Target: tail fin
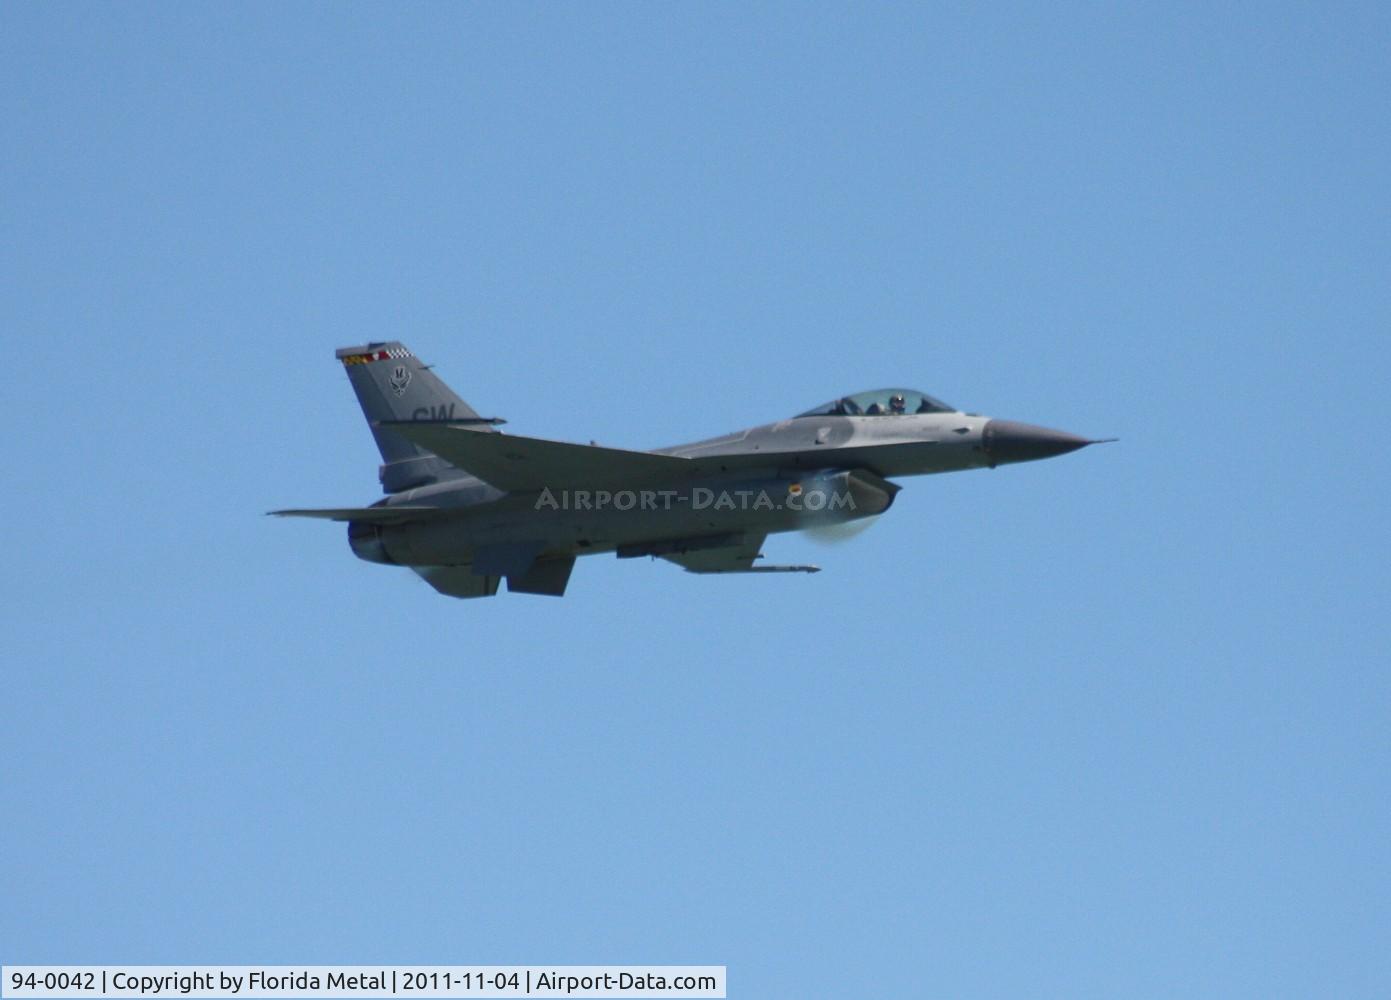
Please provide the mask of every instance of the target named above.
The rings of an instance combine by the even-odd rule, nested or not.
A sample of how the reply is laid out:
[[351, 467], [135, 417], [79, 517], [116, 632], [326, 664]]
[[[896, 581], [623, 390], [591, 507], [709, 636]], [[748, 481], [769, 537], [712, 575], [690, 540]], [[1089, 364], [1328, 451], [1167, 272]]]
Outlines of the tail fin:
[[335, 354], [344, 366], [383, 459], [378, 475], [385, 493], [395, 493], [459, 475], [458, 470], [432, 453], [379, 424], [391, 420], [480, 420], [480, 429], [492, 431], [483, 419], [399, 342], [393, 341], [339, 349]]

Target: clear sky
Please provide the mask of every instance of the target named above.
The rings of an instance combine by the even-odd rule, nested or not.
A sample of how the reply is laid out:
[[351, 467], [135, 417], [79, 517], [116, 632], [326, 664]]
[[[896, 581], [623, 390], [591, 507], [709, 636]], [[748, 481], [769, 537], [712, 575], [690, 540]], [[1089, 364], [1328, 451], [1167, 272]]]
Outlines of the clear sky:
[[[0, 6], [0, 333], [8, 350], [4, 573], [0, 961], [12, 963], [726, 963], [732, 997], [1383, 997], [1391, 994], [1391, 750], [1385, 373], [1391, 324], [1391, 16], [1384, 5], [70, 5]], [[819, 576], [700, 578], [660, 561], [581, 560], [566, 597], [449, 601], [403, 571], [355, 561], [340, 525], [265, 518], [269, 508], [371, 503], [378, 459], [333, 349], [400, 338], [474, 406], [520, 433], [641, 448], [678, 443], [790, 415], [845, 392], [887, 384], [914, 385], [970, 410], [1123, 441], [1038, 464], [913, 480], [873, 530], [837, 546], [774, 535], [769, 560], [822, 563]]]

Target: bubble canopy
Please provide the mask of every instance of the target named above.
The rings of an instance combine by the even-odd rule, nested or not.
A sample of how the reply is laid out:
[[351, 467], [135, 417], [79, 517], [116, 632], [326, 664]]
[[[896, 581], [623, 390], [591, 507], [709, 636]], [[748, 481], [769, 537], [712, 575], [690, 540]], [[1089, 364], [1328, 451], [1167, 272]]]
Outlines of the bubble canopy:
[[932, 413], [945, 413], [956, 412], [955, 408], [921, 391], [901, 388], [886, 388], [861, 392], [842, 397], [797, 415], [798, 418], [829, 415], [846, 416], [886, 416]]

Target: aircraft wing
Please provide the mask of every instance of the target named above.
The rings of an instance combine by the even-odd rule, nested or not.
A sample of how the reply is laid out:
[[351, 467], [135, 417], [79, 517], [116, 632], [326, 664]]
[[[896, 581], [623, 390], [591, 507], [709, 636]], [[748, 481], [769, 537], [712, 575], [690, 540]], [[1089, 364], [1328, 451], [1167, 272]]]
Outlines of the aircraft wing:
[[686, 477], [692, 473], [691, 460], [675, 456], [548, 440], [516, 435], [481, 431], [445, 421], [381, 421], [381, 425], [436, 454], [457, 467], [506, 492], [572, 489], [627, 488], [648, 481]]

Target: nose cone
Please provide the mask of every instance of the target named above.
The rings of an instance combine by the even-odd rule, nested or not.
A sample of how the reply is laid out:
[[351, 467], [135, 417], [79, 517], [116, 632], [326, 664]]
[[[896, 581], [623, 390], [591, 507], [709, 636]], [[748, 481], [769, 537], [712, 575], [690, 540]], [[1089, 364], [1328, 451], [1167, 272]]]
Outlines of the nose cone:
[[993, 419], [987, 422], [984, 433], [984, 447], [992, 465], [1029, 461], [1053, 457], [1077, 450], [1093, 442], [1087, 439], [1065, 432], [1012, 421]]

